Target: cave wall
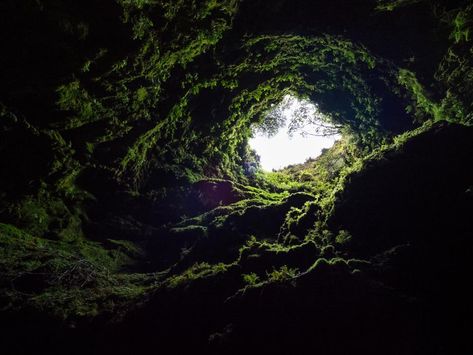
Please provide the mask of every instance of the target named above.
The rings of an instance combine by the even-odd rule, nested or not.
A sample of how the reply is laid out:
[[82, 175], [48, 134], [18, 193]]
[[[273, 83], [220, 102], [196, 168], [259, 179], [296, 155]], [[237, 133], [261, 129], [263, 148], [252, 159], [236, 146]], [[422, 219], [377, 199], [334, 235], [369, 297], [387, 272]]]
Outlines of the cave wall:
[[165, 2], [129, 1], [87, 2], [80, 5], [66, 1], [42, 2], [25, 0], [19, 8], [13, 0], [2, 3], [2, 12], [7, 20], [1, 24], [6, 40], [2, 66], [5, 78], [2, 87], [2, 165], [3, 201], [2, 214], [16, 220], [25, 203], [40, 204], [52, 193], [61, 201], [68, 200], [58, 218], [62, 221], [70, 214], [78, 222], [81, 217], [73, 211], [107, 190], [157, 191], [160, 196], [169, 188], [212, 176], [244, 179], [243, 164], [248, 158], [245, 147], [251, 123], [262, 119], [266, 110], [288, 91], [310, 98], [355, 136], [361, 146], [370, 149], [431, 118], [469, 122], [468, 62], [462, 59], [468, 53], [468, 9], [460, 11], [462, 3], [401, 2], [388, 5], [374, 1], [327, 3], [323, 1], [296, 4], [280, 1], [276, 4], [265, 2]]
[[[462, 351], [469, 348], [466, 338], [472, 313], [464, 275], [468, 273], [471, 247], [471, 189], [472, 57], [471, 35], [473, 7], [469, 1], [417, 0], [382, 1], [232, 0], [180, 1], [112, 0], [75, 2], [67, 0], [5, 1], [0, 4], [2, 43], [0, 105], [0, 278], [2, 327], [9, 328], [5, 348], [21, 354], [29, 349], [21, 340], [25, 332], [42, 352], [85, 351], [88, 347], [97, 353], [145, 352], [153, 346], [172, 354], [192, 349], [218, 353], [243, 353], [249, 343], [254, 353], [303, 351], [307, 343], [311, 350], [343, 355], [353, 343], [357, 353], [377, 353], [384, 342], [392, 345], [387, 353], [432, 354], [448, 347]], [[255, 159], [247, 146], [252, 123], [263, 121], [266, 111], [289, 93], [310, 99], [342, 129], [345, 139], [314, 161], [261, 177], [245, 175], [244, 164]], [[179, 342], [183, 334], [189, 343]]]

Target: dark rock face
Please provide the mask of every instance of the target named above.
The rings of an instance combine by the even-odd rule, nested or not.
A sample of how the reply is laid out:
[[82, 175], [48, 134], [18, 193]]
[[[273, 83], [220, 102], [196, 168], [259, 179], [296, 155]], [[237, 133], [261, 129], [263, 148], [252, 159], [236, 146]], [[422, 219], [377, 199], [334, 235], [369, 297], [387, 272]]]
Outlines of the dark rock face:
[[[471, 235], [471, 169], [462, 165], [472, 151], [472, 129], [454, 125], [440, 124], [410, 139], [398, 149], [389, 150], [379, 159], [368, 160], [365, 167], [348, 179], [343, 193], [339, 195], [329, 222], [329, 228], [348, 230], [352, 238], [333, 252], [310, 241], [288, 248], [255, 241], [242, 249], [239, 257], [234, 247], [242, 244], [248, 227], [259, 232], [250, 208], [238, 217], [218, 225], [200, 220], [200, 224], [175, 226], [154, 250], [160, 251], [160, 260], [174, 265], [171, 277], [151, 294], [146, 302], [115, 324], [95, 320], [93, 328], [81, 323], [76, 329], [62, 330], [64, 342], [47, 345], [42, 337], [60, 331], [57, 324], [20, 314], [15, 316], [32, 321], [32, 336], [42, 349], [61, 351], [73, 344], [78, 353], [87, 350], [99, 353], [140, 353], [155, 349], [175, 354], [191, 351], [237, 354], [246, 351], [265, 354], [310, 353], [317, 351], [332, 354], [360, 353], [377, 354], [381, 349], [388, 354], [421, 354], [442, 353], [445, 348], [461, 353], [469, 349], [468, 338], [473, 312], [469, 301], [473, 295], [468, 285], [473, 246]], [[298, 194], [272, 207], [260, 207], [259, 218], [276, 222], [272, 209], [284, 209], [285, 203], [296, 207], [311, 199], [310, 195]], [[27, 291], [35, 285], [22, 276], [15, 285]], [[242, 274], [260, 277], [254, 284], [242, 285]], [[370, 214], [383, 206], [391, 212]], [[209, 266], [223, 260], [228, 265]], [[179, 254], [184, 246], [190, 251]], [[22, 349], [15, 342], [12, 349]], [[20, 329], [12, 328], [14, 336]], [[422, 166], [422, 172], [412, 171]]]
[[399, 150], [384, 155], [383, 159], [370, 164], [358, 174], [352, 176], [337, 200], [334, 211], [328, 223], [334, 228], [349, 230], [353, 236], [353, 243], [349, 248], [361, 257], [369, 257], [381, 251], [413, 241], [430, 244], [467, 240], [472, 226], [468, 213], [473, 206], [469, 191], [473, 177], [473, 167], [465, 162], [470, 161], [473, 151], [473, 130], [460, 126], [436, 125], [430, 130], [409, 141]]
[[[6, 37], [0, 62], [0, 337], [0, 354], [185, 354], [346, 354], [439, 355], [472, 353], [473, 295], [469, 282], [473, 257], [473, 140], [472, 41], [473, 5], [467, 0], [407, 0], [149, 1], [135, 0], [73, 1], [5, 0], [0, 5], [0, 32]], [[247, 145], [253, 127], [288, 93], [310, 99], [343, 132], [343, 139], [316, 159], [269, 174], [258, 170], [258, 157]]]

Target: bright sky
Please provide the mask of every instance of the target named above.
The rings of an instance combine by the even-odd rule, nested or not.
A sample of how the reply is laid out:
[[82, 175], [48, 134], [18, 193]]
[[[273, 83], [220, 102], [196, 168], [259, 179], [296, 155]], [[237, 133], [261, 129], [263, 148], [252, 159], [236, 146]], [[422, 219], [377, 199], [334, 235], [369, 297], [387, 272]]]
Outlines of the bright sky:
[[[310, 136], [303, 137], [300, 133], [294, 133], [291, 138], [288, 134], [288, 125], [290, 120], [288, 119], [285, 126], [274, 136], [269, 138], [263, 134], [255, 133], [253, 138], [249, 140], [250, 147], [255, 150], [260, 157], [263, 170], [268, 171], [281, 169], [289, 165], [304, 163], [307, 159], [316, 157], [320, 155], [323, 148], [328, 148], [332, 147], [336, 140], [340, 139], [340, 135], [326, 137]], [[300, 101], [296, 98], [292, 98], [290, 107], [284, 111], [284, 115], [289, 118], [296, 108], [300, 105]]]

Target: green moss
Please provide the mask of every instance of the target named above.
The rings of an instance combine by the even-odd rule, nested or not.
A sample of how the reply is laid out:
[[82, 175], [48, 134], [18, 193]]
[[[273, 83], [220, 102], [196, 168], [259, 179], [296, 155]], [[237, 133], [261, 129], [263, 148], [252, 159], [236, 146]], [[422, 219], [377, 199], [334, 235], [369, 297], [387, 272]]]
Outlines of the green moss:
[[274, 283], [283, 282], [294, 279], [297, 275], [298, 274], [298, 270], [294, 268], [290, 268], [285, 265], [278, 269], [275, 269], [267, 274], [267, 282]]
[[415, 4], [419, 3], [426, 0], [377, 0], [378, 4], [376, 7], [376, 10], [381, 11], [393, 11], [397, 9]]
[[323, 258], [319, 258], [307, 272], [308, 273], [316, 272], [320, 272], [320, 271], [324, 272], [329, 269], [332, 268], [334, 269], [339, 268], [343, 269], [347, 267], [347, 261], [341, 258], [329, 258], [331, 259]]
[[51, 241], [34, 237], [27, 233], [10, 225], [0, 224], [0, 289], [7, 299], [8, 308], [20, 309], [28, 305], [40, 311], [61, 319], [76, 319], [84, 317], [90, 318], [106, 313], [116, 312], [117, 316], [127, 311], [131, 304], [137, 302], [150, 288], [155, 276], [147, 275], [119, 274], [120, 268], [131, 262], [129, 258], [118, 250], [106, 250], [98, 244], [89, 242], [69, 243]]
[[257, 285], [260, 281], [260, 277], [255, 273], [251, 273], [249, 274], [242, 274], [243, 280], [247, 285], [252, 286]]
[[45, 206], [38, 201], [30, 197], [24, 200], [22, 204], [18, 208], [18, 218], [20, 222], [20, 226], [24, 228], [29, 232], [33, 234], [39, 235], [43, 235], [48, 229], [50, 219], [49, 215], [46, 210]]
[[471, 7], [469, 12], [468, 10], [465, 11], [458, 11], [452, 22], [453, 26], [453, 30], [451, 36], [455, 41], [457, 43], [464, 41], [468, 43], [471, 39], [471, 26], [472, 22], [471, 13]]
[[173, 288], [184, 287], [199, 279], [201, 279], [214, 276], [221, 273], [225, 273], [228, 269], [228, 265], [221, 263], [213, 265], [204, 262], [202, 263], [197, 263], [192, 266], [179, 275], [172, 276], [165, 281], [166, 287]]
[[108, 115], [107, 110], [82, 87], [78, 79], [67, 84], [60, 86], [57, 91], [59, 97], [57, 103], [59, 109], [76, 114], [74, 116], [70, 116], [67, 123], [65, 124], [65, 128], [76, 128], [93, 122], [103, 118]]
[[352, 238], [349, 232], [345, 230], [340, 230], [342, 231], [339, 231], [335, 238], [335, 243], [339, 244], [340, 245], [344, 245], [350, 242], [351, 238]]
[[[105, 15], [93, 1], [79, 7], [84, 13], [73, 14], [60, 2], [30, 1], [24, 6], [41, 8], [14, 30], [27, 32], [34, 45], [21, 41], [20, 51], [5, 51], [5, 58], [50, 43], [74, 53], [63, 64], [49, 58], [62, 58], [62, 51], [37, 59], [35, 52], [7, 82], [6, 104], [0, 104], [0, 158], [8, 157], [2, 168], [20, 165], [7, 188], [0, 187], [0, 218], [13, 224], [0, 224], [0, 293], [8, 311], [30, 309], [64, 320], [98, 320], [89, 324], [102, 326], [105, 319], [119, 317], [150, 298], [149, 308], [126, 320], [148, 326], [165, 341], [178, 333], [205, 345], [208, 339], [200, 338], [228, 323], [228, 330], [217, 337], [223, 346], [241, 340], [242, 323], [232, 330], [233, 320], [279, 319], [279, 309], [316, 314], [321, 315], [342, 300], [349, 311], [359, 296], [379, 308], [378, 297], [388, 293], [390, 311], [399, 294], [372, 276], [379, 272], [371, 262], [353, 258], [350, 248], [364, 237], [342, 224], [329, 224], [342, 203], [355, 204], [362, 198], [350, 199], [348, 186], [375, 167], [387, 164], [439, 119], [472, 125], [471, 5], [441, 14], [446, 25], [430, 33], [452, 43], [433, 78], [429, 77], [430, 64], [416, 52], [435, 55], [430, 48], [412, 46], [415, 58], [402, 62], [405, 52], [397, 53], [401, 40], [382, 47], [384, 23], [396, 24], [395, 15], [380, 13], [416, 4], [422, 0], [366, 1], [366, 17], [356, 17], [356, 23], [314, 21], [319, 14], [314, 11], [307, 18], [314, 24], [286, 31], [284, 23], [259, 23], [237, 11], [240, 1], [234, 0], [114, 0], [107, 3]], [[254, 125], [262, 124], [271, 108], [289, 94], [317, 103], [327, 119], [341, 127], [342, 139], [315, 159], [271, 173], [245, 174], [244, 164], [257, 162], [247, 143]], [[36, 38], [35, 22], [54, 23]], [[471, 191], [470, 182], [457, 190], [466, 202]], [[246, 10], [261, 7], [264, 1], [241, 3]], [[373, 183], [362, 187], [361, 196], [371, 198]], [[356, 274], [363, 271], [368, 282], [354, 284]], [[373, 24], [380, 27], [377, 35], [364, 36]], [[25, 175], [23, 187], [17, 190], [14, 178]], [[271, 334], [273, 329], [260, 326], [254, 334]], [[383, 211], [372, 211], [370, 217], [355, 222], [360, 225]], [[362, 247], [368, 248], [383, 238], [381, 234]], [[416, 129], [398, 135], [414, 120]], [[163, 270], [158, 273], [135, 273], [131, 270]], [[393, 58], [384, 59], [373, 53], [391, 53]], [[425, 33], [414, 33], [413, 42], [424, 37]], [[282, 1], [267, 6], [286, 6], [290, 2]], [[369, 48], [349, 38], [364, 39]], [[350, 32], [351, 26], [360, 26], [360, 33]], [[266, 292], [276, 302], [265, 302]], [[423, 20], [411, 27], [423, 29]], [[43, 65], [58, 66], [42, 72]], [[335, 322], [352, 313], [344, 311]], [[408, 298], [402, 289], [401, 303]], [[196, 186], [210, 187], [205, 193]], [[320, 328], [331, 328], [320, 320]], [[369, 12], [377, 5], [378, 14]]]
[[473, 116], [471, 113], [473, 106], [471, 92], [472, 87], [470, 78], [473, 72], [473, 65], [471, 61], [473, 50], [471, 43], [471, 24], [473, 20], [473, 5], [469, 5], [442, 13], [442, 20], [450, 25], [451, 31], [450, 38], [453, 42], [446, 52], [445, 56], [439, 64], [436, 74], [436, 79], [440, 81], [446, 88], [445, 96], [442, 101], [442, 111], [445, 118], [453, 122], [459, 122], [464, 124], [471, 125], [473, 121]]
[[400, 69], [398, 79], [400, 84], [404, 86], [411, 94], [417, 107], [409, 106], [406, 109], [407, 112], [412, 114], [417, 115], [416, 119], [422, 120], [422, 121], [426, 119], [419, 115], [423, 112], [431, 117], [436, 121], [444, 118], [441, 112], [440, 106], [436, 103], [429, 99], [424, 88], [419, 82], [416, 77], [414, 73], [410, 71], [405, 69]]

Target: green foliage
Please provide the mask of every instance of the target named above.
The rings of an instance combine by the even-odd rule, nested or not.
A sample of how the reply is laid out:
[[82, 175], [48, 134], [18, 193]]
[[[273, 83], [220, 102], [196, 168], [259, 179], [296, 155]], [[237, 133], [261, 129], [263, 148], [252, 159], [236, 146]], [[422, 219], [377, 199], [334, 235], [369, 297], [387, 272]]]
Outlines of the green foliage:
[[247, 285], [252, 286], [253, 286], [259, 283], [260, 281], [260, 277], [255, 273], [252, 273], [248, 274], [242, 274], [243, 280]]
[[257, 176], [258, 182], [263, 188], [271, 189], [274, 191], [285, 191], [292, 192], [301, 191], [308, 187], [307, 185], [299, 182], [290, 175], [285, 173], [281, 171], [276, 171], [272, 172], [258, 172]]
[[222, 263], [211, 265], [205, 262], [197, 263], [180, 274], [172, 276], [165, 281], [166, 286], [170, 288], [184, 287], [199, 279], [202, 279], [214, 276], [227, 271], [228, 266]]
[[453, 30], [451, 36], [454, 39], [455, 43], [459, 43], [463, 41], [468, 42], [471, 40], [471, 28], [473, 24], [471, 14], [471, 7], [466, 10], [461, 10], [457, 12], [452, 22], [453, 26]]
[[[404, 86], [411, 94], [416, 107], [410, 106], [406, 107], [407, 112], [414, 115], [419, 121], [423, 121], [432, 117], [436, 121], [442, 119], [441, 111], [439, 105], [435, 103], [430, 99], [428, 97], [423, 86], [419, 82], [416, 77], [414, 73], [410, 71], [405, 69], [400, 69], [398, 79], [400, 84]], [[422, 116], [422, 114], [427, 115], [431, 117]]]
[[471, 40], [471, 25], [473, 22], [473, 5], [470, 4], [462, 8], [457, 8], [447, 12], [443, 12], [441, 18], [443, 21], [450, 25], [452, 31], [450, 37], [453, 42], [438, 67], [436, 74], [436, 79], [440, 81], [446, 88], [445, 95], [441, 103], [444, 116], [451, 121], [470, 125], [473, 123], [472, 84], [471, 78], [473, 74], [473, 48]]
[[24, 228], [29, 232], [37, 235], [41, 235], [45, 233], [48, 229], [49, 223], [49, 215], [43, 205], [38, 201], [30, 197], [24, 200], [22, 204], [18, 208], [18, 219], [20, 222], [20, 226]]
[[101, 314], [115, 312], [117, 317], [130, 307], [130, 302], [135, 302], [145, 294], [153, 278], [145, 275], [120, 274], [119, 270], [125, 265], [130, 263], [130, 259], [118, 250], [107, 250], [95, 243], [82, 241], [74, 243], [58, 242], [37, 238], [10, 225], [0, 224], [0, 290], [7, 301], [7, 309], [19, 309], [29, 306], [61, 319], [77, 319], [83, 317], [93, 317]]
[[[148, 161], [159, 140], [172, 137], [180, 129], [184, 133], [189, 122], [186, 90], [191, 92], [195, 89], [187, 86], [185, 77], [180, 77], [181, 85], [184, 89], [182, 101], [170, 105], [171, 109], [165, 113], [159, 110], [162, 98], [161, 87], [171, 78], [171, 72], [179, 68], [183, 68], [217, 44], [225, 31], [229, 29], [237, 7], [237, 1], [231, 0], [220, 2], [211, 0], [202, 2], [167, 1], [161, 2], [143, 2], [121, 1], [124, 11], [126, 22], [133, 24], [134, 38], [141, 40], [142, 46], [133, 61], [126, 60], [115, 66], [104, 79], [110, 92], [114, 97], [113, 104], [119, 116], [135, 120], [140, 119], [151, 120], [155, 122], [150, 129], [139, 137], [121, 162], [123, 173], [131, 172], [138, 182], [143, 172], [149, 168]], [[134, 92], [133, 88], [138, 82], [140, 87], [135, 95], [137, 105], [132, 105], [133, 111], [129, 113], [130, 103], [135, 101], [130, 97]], [[185, 155], [189, 147], [180, 147], [176, 152]], [[163, 13], [163, 18], [155, 19], [155, 14]], [[150, 117], [154, 110], [157, 115]], [[166, 42], [160, 39], [166, 37]]]
[[[327, 222], [348, 182], [371, 164], [380, 161], [438, 120], [446, 119], [467, 124], [472, 124], [471, 6], [451, 11], [445, 18], [451, 29], [452, 45], [438, 69], [436, 79], [446, 88], [443, 99], [436, 101], [428, 91], [436, 86], [421, 83], [413, 71], [402, 69], [376, 56], [363, 46], [341, 36], [322, 34], [317, 36], [289, 34], [248, 35], [235, 41], [236, 31], [226, 37], [237, 12], [239, 0], [178, 1], [117, 0], [123, 15], [110, 33], [119, 29], [122, 49], [103, 48], [104, 42], [67, 67], [45, 97], [54, 95], [58, 112], [51, 110], [54, 119], [43, 124], [44, 113], [39, 115], [37, 127], [4, 105], [0, 105], [1, 133], [12, 132], [19, 136], [26, 132], [47, 142], [49, 164], [28, 193], [23, 193], [12, 203], [5, 197], [0, 212], [19, 227], [0, 225], [0, 286], [12, 308], [28, 305], [63, 318], [88, 317], [124, 310], [148, 292], [159, 288], [180, 289], [209, 278], [226, 275], [231, 266], [218, 258], [232, 258], [241, 270], [235, 279], [248, 285], [292, 281], [317, 260], [313, 269], [344, 265], [345, 261], [334, 258], [353, 241], [349, 231], [328, 229]], [[218, 205], [162, 227], [159, 231], [171, 235], [169, 244], [176, 243], [176, 262], [160, 276], [123, 273], [134, 257], [142, 257], [144, 251], [128, 240], [108, 239], [110, 250], [85, 240], [81, 224], [87, 218], [83, 202], [94, 199], [75, 184], [84, 168], [103, 173], [124, 190], [131, 190], [149, 206], [152, 213], [188, 203], [182, 190], [169, 188], [200, 181], [204, 177], [219, 177], [215, 184], [226, 182], [235, 198], [231, 203]], [[292, 121], [292, 130], [299, 130], [315, 118], [308, 108], [309, 101], [317, 104], [316, 118], [329, 125], [320, 127], [341, 131], [343, 138], [318, 158], [271, 173], [258, 172], [253, 176], [245, 175], [243, 163], [258, 161], [246, 144], [255, 124], [271, 135], [281, 126], [286, 95], [295, 95], [305, 103]], [[405, 104], [408, 115], [425, 125], [395, 138], [382, 124], [384, 104], [392, 98]], [[62, 29], [82, 41], [100, 36], [86, 22], [67, 20]], [[388, 11], [419, 2], [415, 0], [378, 1], [378, 10]], [[180, 245], [182, 236], [191, 236], [194, 243]], [[100, 207], [111, 204], [108, 196], [96, 204]], [[166, 197], [173, 202], [159, 206]], [[0, 191], [1, 200], [10, 192]]]
[[258, 172], [255, 178], [255, 183], [262, 188], [272, 191], [287, 191], [292, 193], [300, 191], [304, 191], [312, 193], [316, 195], [325, 195], [330, 194], [342, 173], [347, 168], [359, 157], [363, 154], [350, 139], [350, 137], [345, 137], [341, 140], [336, 142], [332, 148], [324, 150], [320, 156], [314, 159], [309, 159], [305, 163], [289, 166], [279, 171], [267, 172]]
[[[251, 125], [268, 123], [267, 112], [289, 93], [318, 104], [323, 118], [364, 147], [378, 145], [388, 133], [379, 125], [383, 91], [390, 92], [397, 83], [390, 73], [390, 67], [362, 46], [342, 37], [324, 34], [317, 37], [294, 35], [272, 35], [248, 36], [229, 46], [223, 35], [230, 30], [239, 5], [238, 0], [174, 1], [120, 0], [116, 2], [123, 13], [113, 29], [123, 38], [123, 51], [108, 47], [105, 42], [93, 48], [81, 64], [56, 86], [60, 119], [54, 122], [55, 129], [68, 131], [68, 136], [85, 136], [84, 140], [74, 139], [75, 158], [95, 164], [104, 164], [111, 175], [137, 189], [147, 185], [152, 174], [159, 175], [168, 184], [189, 183], [206, 176], [218, 176], [247, 182], [242, 165], [253, 158], [247, 154], [247, 140], [251, 133]], [[301, 112], [293, 126], [300, 129], [306, 116]], [[385, 86], [381, 89], [371, 81], [377, 75]], [[89, 26], [86, 38], [94, 36], [94, 26]], [[100, 154], [113, 151], [105, 163]]]
[[57, 103], [59, 109], [73, 113], [77, 116], [71, 116], [63, 128], [76, 128], [93, 122], [100, 119], [104, 119], [106, 115], [106, 111], [99, 101], [93, 98], [85, 89], [81, 88], [79, 80], [75, 80], [67, 84], [60, 86], [57, 91], [59, 97]]
[[[332, 123], [345, 127], [347, 131], [359, 134], [365, 134], [357, 130], [357, 125], [363, 123], [365, 130], [369, 127], [377, 134], [381, 134], [377, 126], [376, 116], [379, 110], [377, 99], [371, 91], [368, 84], [359, 76], [359, 71], [368, 70], [375, 70], [378, 61], [366, 49], [359, 47], [344, 39], [327, 36], [319, 38], [311, 38], [296, 36], [263, 36], [249, 39], [243, 46], [246, 55], [243, 62], [230, 67], [230, 72], [233, 78], [251, 74], [261, 76], [269, 74], [270, 79], [263, 82], [256, 83], [252, 91], [244, 89], [231, 108], [239, 116], [247, 117], [250, 121], [263, 123], [271, 104], [279, 103], [287, 93], [294, 93], [298, 96], [306, 97], [317, 103], [322, 114], [328, 115]], [[325, 97], [336, 91], [350, 98], [351, 102], [350, 106], [343, 107], [338, 101], [338, 105], [331, 105]], [[319, 76], [327, 78], [323, 80], [309, 80]], [[310, 77], [302, 75], [308, 71], [312, 72]], [[272, 77], [271, 73], [285, 73]], [[343, 74], [339, 71], [340, 65], [343, 69]], [[343, 80], [339, 80], [341, 75], [345, 76]]]
[[352, 237], [348, 231], [344, 230], [340, 230], [336, 236], [335, 239], [335, 243], [342, 245], [349, 243], [352, 238]]
[[134, 243], [130, 241], [124, 240], [118, 240], [108, 239], [109, 242], [113, 244], [117, 248], [116, 250], [124, 254], [125, 255], [132, 257], [139, 257], [144, 255], [144, 251]]
[[330, 269], [334, 270], [339, 269], [344, 269], [348, 267], [347, 261], [341, 258], [320, 258], [315, 261], [315, 262], [307, 272], [308, 273], [312, 273], [325, 272]]
[[278, 283], [279, 282], [283, 282], [294, 279], [298, 274], [298, 270], [294, 268], [289, 268], [289, 267], [285, 265], [278, 269], [275, 269], [267, 274], [267, 281], [270, 282]]
[[297, 134], [315, 136], [331, 136], [339, 134], [341, 126], [337, 128], [330, 124], [330, 118], [318, 111], [317, 106], [305, 99], [301, 99], [288, 95], [283, 98], [283, 101], [268, 111], [262, 121], [256, 125], [256, 131], [263, 133], [270, 137], [275, 135], [286, 123], [288, 119], [288, 131], [289, 135]]
[[377, 0], [378, 4], [376, 7], [376, 10], [381, 11], [393, 11], [399, 8], [419, 3], [426, 0]]

